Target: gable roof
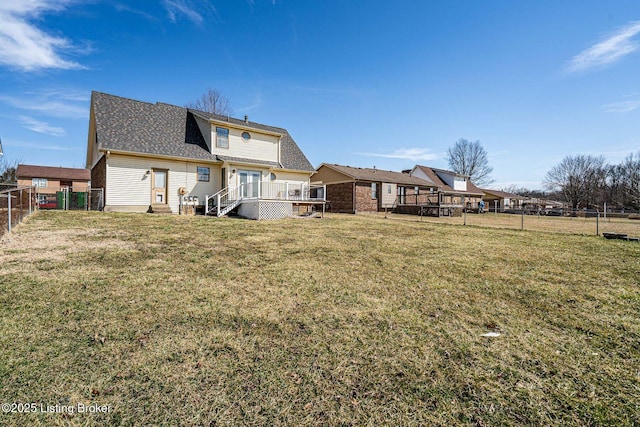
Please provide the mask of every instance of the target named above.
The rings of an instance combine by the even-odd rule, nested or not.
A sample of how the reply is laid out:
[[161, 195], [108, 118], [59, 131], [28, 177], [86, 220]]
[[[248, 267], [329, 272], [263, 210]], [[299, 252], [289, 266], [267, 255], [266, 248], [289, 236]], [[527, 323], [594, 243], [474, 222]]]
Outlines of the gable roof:
[[18, 179], [37, 178], [56, 179], [78, 181], [91, 181], [91, 173], [89, 169], [42, 166], [35, 165], [19, 164], [16, 171], [16, 175]]
[[432, 187], [432, 184], [424, 180], [405, 173], [399, 172], [368, 168], [363, 168], [323, 163], [319, 166], [318, 170], [324, 166], [335, 170], [355, 180], [375, 182], [384, 182], [408, 185], [415, 186]]
[[484, 195], [483, 191], [473, 184], [470, 179], [467, 179], [467, 191], [456, 190], [449, 186], [446, 182], [441, 179], [438, 173], [444, 173], [456, 176], [468, 177], [467, 175], [459, 174], [455, 172], [442, 169], [432, 168], [427, 166], [417, 165], [413, 169], [420, 169], [439, 189], [445, 193], [480, 196]]
[[502, 191], [490, 189], [481, 189], [484, 193], [505, 199], [505, 198], [514, 199], [520, 199], [524, 200], [525, 198], [522, 196]]
[[203, 117], [210, 120], [215, 120], [219, 122], [224, 122], [235, 125], [240, 127], [261, 130], [282, 135], [281, 142], [280, 162], [284, 169], [311, 171], [315, 171], [315, 169], [286, 129], [243, 120], [221, 115], [204, 112], [198, 110], [188, 109], [190, 113]]
[[[91, 103], [95, 119], [97, 142], [100, 149], [210, 161], [224, 161], [228, 158], [211, 153], [195, 119], [194, 115], [260, 130], [275, 132], [282, 135], [281, 142], [280, 164], [268, 162], [271, 166], [294, 170], [313, 171], [314, 168], [286, 130], [265, 125], [189, 109], [159, 102], [155, 104], [130, 99], [93, 91]], [[248, 159], [240, 159], [246, 163], [264, 164], [265, 162]]]

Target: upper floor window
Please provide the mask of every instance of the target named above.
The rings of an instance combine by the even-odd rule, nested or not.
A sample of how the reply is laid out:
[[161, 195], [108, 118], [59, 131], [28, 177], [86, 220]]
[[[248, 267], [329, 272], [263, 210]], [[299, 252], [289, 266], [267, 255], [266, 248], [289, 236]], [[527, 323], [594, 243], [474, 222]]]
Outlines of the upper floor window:
[[378, 198], [377, 193], [377, 183], [373, 182], [375, 183], [371, 183], [371, 189], [372, 199], [376, 199]]
[[48, 185], [48, 180], [44, 178], [32, 178], [32, 186], [34, 186], [40, 188], [46, 188]]
[[241, 135], [243, 140], [245, 141], [249, 141], [247, 140], [251, 139], [251, 136], [249, 132], [243, 132]]
[[221, 148], [228, 148], [229, 146], [229, 129], [226, 128], [216, 127], [216, 147]]
[[207, 167], [197, 167], [197, 171], [198, 181], [203, 182], [209, 182], [210, 180], [210, 169]]

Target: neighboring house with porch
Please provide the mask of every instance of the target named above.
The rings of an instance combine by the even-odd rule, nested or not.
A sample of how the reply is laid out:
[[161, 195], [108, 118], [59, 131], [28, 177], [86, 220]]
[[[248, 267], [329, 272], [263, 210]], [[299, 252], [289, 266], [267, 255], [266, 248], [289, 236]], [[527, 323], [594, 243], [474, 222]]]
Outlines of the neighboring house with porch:
[[91, 173], [89, 169], [59, 167], [19, 164], [16, 171], [16, 174], [18, 186], [33, 186], [37, 188], [38, 196], [38, 202], [41, 207], [57, 207], [56, 196], [59, 192], [79, 193], [83, 193], [90, 189]]
[[436, 202], [425, 206], [428, 214], [439, 216], [445, 216], [456, 215], [462, 212], [462, 209], [477, 210], [483, 195], [483, 191], [473, 184], [468, 176], [451, 171], [429, 167], [428, 166], [416, 165], [413, 169], [406, 171], [411, 176], [420, 179], [437, 188], [438, 198]]
[[435, 186], [421, 179], [413, 177], [406, 173], [369, 168], [362, 168], [322, 163], [311, 178], [312, 182], [318, 185], [326, 186], [326, 198], [332, 212], [353, 213], [376, 212], [395, 209], [398, 205], [417, 200], [424, 202], [436, 192]]
[[525, 198], [521, 196], [514, 194], [502, 191], [490, 189], [481, 189], [484, 194], [481, 199], [485, 202], [485, 210], [488, 211], [504, 212], [504, 211], [521, 209]]
[[149, 103], [96, 92], [92, 92], [86, 165], [91, 169], [92, 185], [105, 188], [105, 211], [160, 212], [180, 213], [190, 206], [210, 214], [223, 215], [234, 209], [242, 216], [258, 219], [279, 218], [290, 215], [295, 209], [322, 201], [322, 190], [316, 191], [311, 188], [309, 178], [315, 170], [286, 129], [250, 122], [247, 116], [242, 120], [162, 103]]

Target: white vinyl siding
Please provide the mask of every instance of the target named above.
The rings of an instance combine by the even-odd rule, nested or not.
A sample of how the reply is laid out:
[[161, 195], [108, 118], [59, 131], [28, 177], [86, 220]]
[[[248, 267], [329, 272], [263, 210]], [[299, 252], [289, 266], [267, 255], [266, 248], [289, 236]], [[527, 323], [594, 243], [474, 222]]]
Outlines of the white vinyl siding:
[[397, 184], [393, 183], [382, 183], [383, 190], [381, 196], [381, 208], [388, 208], [392, 207], [395, 202], [397, 194]]
[[111, 154], [107, 160], [106, 206], [117, 209], [118, 206], [125, 207], [140, 207], [142, 211], [151, 204], [151, 175], [147, 175], [146, 172], [155, 169], [166, 169], [168, 173], [168, 180], [167, 189], [168, 203], [174, 213], [179, 212], [179, 196], [178, 191], [180, 187], [185, 187], [189, 196], [197, 196], [200, 204], [204, 204], [205, 196], [215, 194], [220, 188], [220, 168], [215, 165], [209, 165], [211, 176], [210, 182], [198, 182], [197, 167], [202, 164], [180, 161], [164, 160], [140, 157], [126, 156]]
[[[262, 134], [255, 131], [251, 131], [251, 138], [247, 141], [242, 138], [242, 134], [246, 130], [236, 129], [229, 127], [228, 148], [221, 148], [214, 145], [211, 150], [213, 154], [219, 154], [224, 156], [273, 162], [279, 162], [279, 137], [270, 135]], [[211, 132], [212, 134], [211, 140], [216, 141], [216, 126], [212, 126]]]

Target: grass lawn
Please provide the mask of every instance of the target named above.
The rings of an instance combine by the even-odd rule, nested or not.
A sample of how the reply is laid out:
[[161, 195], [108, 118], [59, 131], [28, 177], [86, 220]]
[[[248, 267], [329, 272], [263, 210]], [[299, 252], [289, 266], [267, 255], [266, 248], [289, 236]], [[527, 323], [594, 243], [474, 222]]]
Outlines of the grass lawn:
[[[640, 244], [587, 236], [388, 220], [375, 216], [332, 215], [328, 218], [266, 222], [214, 218], [48, 211], [35, 214], [0, 242], [0, 400], [50, 406], [109, 405], [107, 414], [0, 413], [0, 425], [472, 425], [476, 426], [529, 425], [640, 425]], [[499, 337], [482, 337], [486, 332], [499, 332]]]
[[[551, 232], [593, 235], [609, 232], [627, 234], [631, 237], [640, 237], [640, 220], [620, 218], [570, 217], [528, 215], [510, 214], [497, 214], [489, 212], [479, 215], [470, 213], [466, 215], [466, 225], [521, 230]], [[452, 217], [426, 217], [421, 218], [415, 215], [387, 214], [388, 219], [408, 221], [418, 221], [444, 224], [463, 225], [465, 220], [464, 216]], [[385, 217], [382, 213], [377, 215]]]

